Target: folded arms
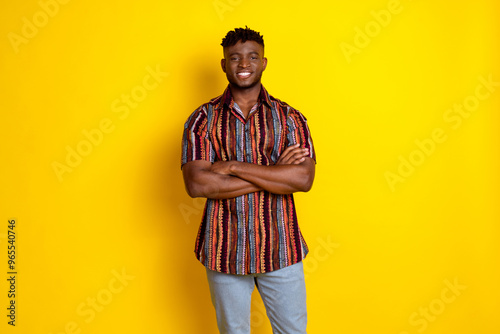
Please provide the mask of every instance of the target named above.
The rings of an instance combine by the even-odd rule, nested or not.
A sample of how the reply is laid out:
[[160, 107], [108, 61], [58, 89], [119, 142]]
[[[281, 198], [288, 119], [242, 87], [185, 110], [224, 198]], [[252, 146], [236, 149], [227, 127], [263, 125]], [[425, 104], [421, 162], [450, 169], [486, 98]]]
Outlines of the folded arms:
[[277, 194], [289, 194], [300, 191], [305, 192], [309, 191], [313, 183], [315, 171], [315, 161], [309, 157], [308, 149], [301, 148], [297, 144], [289, 147], [284, 151], [275, 165], [268, 166], [236, 161], [219, 161], [214, 163], [204, 160], [197, 160], [186, 163], [182, 169], [186, 190], [191, 197], [204, 197], [214, 199], [222, 199], [231, 198], [262, 190]]

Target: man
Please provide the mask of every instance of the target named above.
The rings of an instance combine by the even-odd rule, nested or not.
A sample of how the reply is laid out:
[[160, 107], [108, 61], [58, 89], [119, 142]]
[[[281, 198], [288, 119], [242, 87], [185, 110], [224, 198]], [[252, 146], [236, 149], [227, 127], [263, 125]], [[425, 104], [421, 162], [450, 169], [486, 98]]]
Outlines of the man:
[[251, 295], [255, 285], [263, 300], [274, 333], [294, 334], [305, 333], [307, 324], [306, 295], [302, 261], [309, 251], [299, 228], [292, 193], [310, 191], [315, 173], [315, 152], [306, 119], [300, 112], [268, 94], [261, 83], [261, 76], [267, 65], [267, 60], [264, 56], [264, 42], [261, 34], [246, 27], [228, 32], [222, 42], [224, 54], [221, 65], [229, 83], [223, 94], [195, 110], [186, 122], [183, 135], [182, 168], [186, 189], [190, 197], [206, 197], [207, 201], [195, 245], [195, 255], [205, 265], [212, 299], [215, 309], [220, 333], [250, 333], [250, 315]]

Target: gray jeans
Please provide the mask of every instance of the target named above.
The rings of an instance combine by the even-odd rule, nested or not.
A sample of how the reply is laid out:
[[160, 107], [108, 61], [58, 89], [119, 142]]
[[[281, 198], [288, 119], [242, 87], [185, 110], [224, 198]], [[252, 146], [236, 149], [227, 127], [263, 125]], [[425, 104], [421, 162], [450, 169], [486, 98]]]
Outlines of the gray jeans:
[[306, 294], [303, 267], [303, 263], [298, 263], [269, 273], [259, 274], [239, 275], [225, 274], [206, 269], [212, 302], [216, 311], [218, 327], [221, 334], [250, 334], [250, 327], [251, 295], [256, 285], [263, 300], [274, 334], [305, 334], [307, 323]]

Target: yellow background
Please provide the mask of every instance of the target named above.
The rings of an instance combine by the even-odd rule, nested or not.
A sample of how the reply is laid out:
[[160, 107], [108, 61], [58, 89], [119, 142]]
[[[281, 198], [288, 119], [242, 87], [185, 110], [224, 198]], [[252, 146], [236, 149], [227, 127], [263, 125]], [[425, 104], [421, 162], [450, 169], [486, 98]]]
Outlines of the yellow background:
[[[183, 122], [196, 107], [221, 93], [227, 84], [219, 65], [222, 52], [220, 41], [228, 30], [246, 25], [264, 34], [269, 62], [262, 81], [269, 92], [303, 112], [309, 121], [318, 158], [316, 181], [310, 193], [296, 195], [300, 225], [311, 251], [305, 262], [308, 293], [309, 333], [453, 334], [500, 333], [500, 286], [499, 180], [500, 160], [500, 85], [495, 88], [456, 129], [443, 117], [454, 104], [473, 101], [481, 77], [500, 82], [500, 42], [499, 4], [495, 1], [381, 1], [377, 0], [348, 2], [235, 0], [106, 2], [73, 0], [40, 13], [50, 0], [2, 2], [0, 13], [0, 102], [1, 168], [0, 185], [1, 333], [217, 333], [216, 325], [203, 268], [194, 258], [193, 247], [201, 215], [201, 201], [186, 196], [180, 172], [180, 145]], [[17, 220], [17, 316], [15, 328], [7, 325], [7, 220]], [[389, 185], [385, 172], [398, 173], [401, 158], [423, 158], [415, 141], [432, 138], [433, 129], [441, 129], [446, 137], [402, 182]], [[85, 150], [85, 131], [97, 130], [106, 118], [112, 127], [75, 167], [58, 177], [53, 163], [66, 164], [68, 148]], [[257, 295], [252, 313], [253, 333], [272, 333]], [[146, 93], [134, 107], [124, 107], [123, 95]], [[396, 10], [381, 26], [372, 12]], [[157, 81], [148, 76], [148, 69], [169, 72]], [[341, 46], [349, 44], [358, 50], [346, 57]], [[370, 28], [369, 42], [358, 34]], [[122, 271], [128, 275], [124, 283], [115, 278]], [[141, 89], [144, 80], [155, 89]], [[449, 284], [459, 284], [459, 290], [450, 290]], [[24, 27], [36, 21], [35, 30]]]

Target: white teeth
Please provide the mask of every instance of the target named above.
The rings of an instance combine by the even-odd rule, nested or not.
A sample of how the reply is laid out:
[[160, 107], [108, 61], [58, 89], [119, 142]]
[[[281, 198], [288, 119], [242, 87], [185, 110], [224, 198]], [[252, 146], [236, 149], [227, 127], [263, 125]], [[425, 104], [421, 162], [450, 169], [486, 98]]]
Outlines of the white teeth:
[[249, 76], [250, 76], [251, 73], [249, 72], [241, 72], [237, 74], [240, 76], [246, 76], [244, 77]]

